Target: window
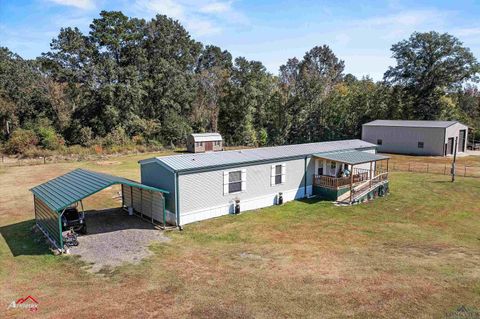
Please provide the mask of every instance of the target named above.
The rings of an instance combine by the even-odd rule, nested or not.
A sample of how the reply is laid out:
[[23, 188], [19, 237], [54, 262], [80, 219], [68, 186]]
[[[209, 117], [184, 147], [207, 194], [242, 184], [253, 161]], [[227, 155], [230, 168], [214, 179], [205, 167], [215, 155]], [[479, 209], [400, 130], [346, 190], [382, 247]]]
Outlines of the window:
[[195, 143], [197, 147], [202, 147], [203, 146], [203, 142], [197, 142]]
[[383, 141], [382, 139], [377, 139], [377, 145], [382, 145]]
[[235, 171], [233, 172], [229, 172], [229, 193], [233, 193], [240, 192], [241, 190], [241, 171]]
[[330, 167], [333, 171], [334, 170], [336, 169], [336, 162], [332, 161], [331, 160]]
[[281, 184], [282, 182], [282, 166], [280, 165], [276, 165], [275, 168], [275, 185]]
[[275, 164], [271, 166], [271, 186], [279, 185], [280, 184], [284, 184], [286, 180], [286, 164], [282, 163], [284, 164]]
[[422, 148], [423, 150], [424, 146], [424, 142], [418, 142], [418, 148]]
[[231, 171], [224, 171], [224, 195], [241, 192], [246, 190], [246, 169], [241, 169], [243, 170]]

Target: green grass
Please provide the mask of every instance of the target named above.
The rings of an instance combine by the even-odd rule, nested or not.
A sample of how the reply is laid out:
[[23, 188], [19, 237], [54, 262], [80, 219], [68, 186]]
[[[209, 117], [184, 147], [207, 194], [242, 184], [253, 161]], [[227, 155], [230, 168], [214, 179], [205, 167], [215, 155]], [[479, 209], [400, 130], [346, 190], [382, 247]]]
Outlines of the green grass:
[[[307, 200], [290, 202], [281, 207], [274, 207], [222, 217], [186, 226], [184, 231], [166, 232], [171, 239], [168, 243], [151, 245], [153, 256], [136, 265], [126, 265], [95, 275], [85, 272], [79, 258], [64, 256], [52, 256], [31, 233], [32, 218], [30, 198], [18, 203], [19, 191], [3, 196], [4, 211], [0, 212], [0, 302], [6, 304], [29, 293], [40, 299], [38, 317], [60, 317], [78, 313], [88, 317], [269, 318], [346, 318], [439, 318], [463, 305], [480, 309], [480, 179], [460, 178], [453, 185], [446, 176], [425, 174], [393, 173], [391, 177], [391, 194], [383, 199], [349, 207], [338, 207], [327, 201]], [[134, 178], [138, 175], [137, 156], [120, 158], [119, 163], [105, 166], [95, 163], [76, 163], [76, 167], [85, 167]], [[91, 204], [96, 205], [111, 203], [111, 192], [97, 194]], [[0, 173], [5, 182], [29, 168], [18, 168]], [[46, 165], [45, 169], [71, 170], [73, 164]], [[13, 222], [6, 212], [21, 210]], [[25, 315], [19, 311], [13, 315]]]

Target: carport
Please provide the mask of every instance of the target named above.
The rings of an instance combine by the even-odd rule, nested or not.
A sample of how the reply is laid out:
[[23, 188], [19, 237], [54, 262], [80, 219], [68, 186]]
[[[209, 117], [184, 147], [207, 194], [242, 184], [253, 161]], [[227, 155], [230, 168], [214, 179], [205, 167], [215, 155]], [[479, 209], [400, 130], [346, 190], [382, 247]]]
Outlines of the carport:
[[133, 211], [133, 212], [152, 223], [162, 223], [165, 228], [166, 222], [165, 199], [164, 194], [168, 194], [168, 191], [148, 186], [125, 178], [83, 169], [77, 169], [64, 175], [58, 177], [31, 189], [34, 196], [34, 206], [36, 225], [44, 234], [58, 249], [63, 251], [64, 247], [62, 233], [62, 215], [67, 207], [80, 201], [83, 210], [83, 199], [96, 193], [113, 185], [121, 185], [122, 189], [122, 208]]

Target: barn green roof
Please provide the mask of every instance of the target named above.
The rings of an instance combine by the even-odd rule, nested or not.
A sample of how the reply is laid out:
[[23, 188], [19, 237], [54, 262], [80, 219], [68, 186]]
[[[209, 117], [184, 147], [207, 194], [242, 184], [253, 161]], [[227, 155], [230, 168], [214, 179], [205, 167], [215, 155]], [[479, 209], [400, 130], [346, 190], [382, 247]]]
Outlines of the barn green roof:
[[60, 212], [65, 208], [89, 196], [115, 184], [122, 184], [147, 190], [165, 193], [169, 193], [168, 191], [148, 186], [125, 178], [103, 173], [82, 169], [76, 169], [68, 173], [55, 178], [40, 185], [33, 187], [31, 190], [35, 196], [42, 200], [48, 207], [54, 211]]
[[365, 163], [377, 161], [389, 159], [389, 157], [381, 155], [365, 152], [354, 150], [347, 151], [339, 152], [325, 153], [315, 154], [314, 156], [332, 161], [344, 163], [351, 165], [355, 165]]

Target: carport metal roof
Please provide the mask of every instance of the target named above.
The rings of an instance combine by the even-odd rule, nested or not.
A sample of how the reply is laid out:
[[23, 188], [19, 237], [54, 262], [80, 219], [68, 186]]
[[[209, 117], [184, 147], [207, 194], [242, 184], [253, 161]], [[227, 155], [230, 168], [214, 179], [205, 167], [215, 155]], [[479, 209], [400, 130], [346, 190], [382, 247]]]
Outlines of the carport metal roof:
[[325, 153], [315, 154], [314, 156], [332, 161], [344, 163], [351, 165], [355, 165], [365, 163], [376, 161], [389, 159], [390, 157], [366, 152], [351, 150], [350, 151], [340, 152]]
[[122, 184], [147, 190], [165, 193], [169, 193], [168, 191], [148, 186], [125, 178], [83, 169], [77, 169], [75, 170], [46, 182], [31, 189], [35, 196], [40, 199], [54, 211], [59, 212], [70, 205], [83, 199], [108, 187], [117, 184]]

